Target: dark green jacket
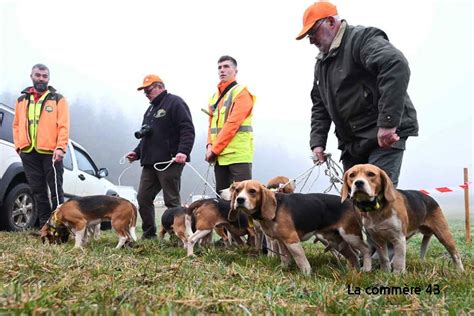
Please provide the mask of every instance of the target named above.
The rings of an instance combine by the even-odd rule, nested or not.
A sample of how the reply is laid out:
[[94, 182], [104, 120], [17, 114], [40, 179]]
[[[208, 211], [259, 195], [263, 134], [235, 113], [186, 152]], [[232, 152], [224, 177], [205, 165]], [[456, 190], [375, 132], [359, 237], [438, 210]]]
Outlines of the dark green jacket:
[[396, 127], [401, 140], [391, 147], [404, 149], [405, 141], [408, 136], [418, 136], [418, 125], [415, 109], [408, 95], [407, 90], [410, 74], [408, 63], [402, 53], [391, 44], [383, 31], [372, 27], [352, 26], [343, 21], [328, 54], [319, 54], [315, 66], [314, 83], [311, 95], [313, 103], [312, 111], [310, 143], [311, 148], [319, 146], [325, 148], [329, 129], [332, 121], [335, 125], [335, 130], [343, 156], [347, 153], [356, 157], [367, 154], [378, 146], [376, 136], [379, 127]]

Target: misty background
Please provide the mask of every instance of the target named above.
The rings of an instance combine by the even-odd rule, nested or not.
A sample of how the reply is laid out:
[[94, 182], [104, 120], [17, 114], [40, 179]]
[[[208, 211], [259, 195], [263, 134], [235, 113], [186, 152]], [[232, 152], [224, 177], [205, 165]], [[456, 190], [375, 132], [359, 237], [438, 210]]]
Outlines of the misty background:
[[[40, 62], [50, 67], [50, 84], [66, 97], [70, 105], [71, 117], [71, 138], [85, 147], [99, 167], [106, 167], [109, 171], [108, 179], [117, 185], [119, 175], [129, 164], [119, 165], [120, 159], [138, 144], [132, 133], [140, 128], [142, 116], [149, 105], [144, 95], [136, 90], [146, 74], [155, 73], [163, 79], [169, 92], [181, 96], [190, 107], [196, 131], [196, 138], [190, 162], [204, 177], [208, 168], [204, 158], [208, 118], [200, 109], [205, 107], [218, 82], [217, 59], [225, 53], [235, 57], [239, 63], [237, 81], [246, 84], [257, 99], [254, 111], [255, 154], [253, 168], [254, 178], [264, 182], [277, 174], [294, 178], [312, 166], [309, 143], [311, 100], [315, 57], [319, 51], [306, 40], [296, 41], [295, 37], [300, 30], [303, 11], [314, 1], [300, 0], [279, 2], [243, 0], [238, 2], [217, 0], [201, 2], [188, 0], [176, 1], [148, 0], [103, 2], [87, 0], [81, 1], [26, 1], [0, 0], [0, 102], [13, 106], [21, 90], [32, 83], [29, 77], [32, 65]], [[393, 44], [403, 52], [410, 64], [411, 74], [408, 92], [417, 111], [421, 134], [408, 140], [400, 177], [399, 188], [431, 190], [441, 186], [455, 187], [463, 183], [463, 168], [468, 166], [471, 180], [473, 176], [473, 47], [473, 3], [469, 0], [382, 1], [370, 0], [340, 0], [331, 2], [337, 5], [339, 15], [353, 25], [376, 26], [385, 31]], [[186, 201], [191, 193], [203, 194], [203, 183], [189, 167], [185, 167], [182, 178], [182, 201]], [[432, 195], [445, 207], [462, 213], [464, 209], [463, 191]], [[330, 184], [322, 169], [315, 183], [318, 172], [316, 168], [303, 191], [323, 192]], [[136, 161], [121, 179], [122, 184], [137, 187], [141, 169]], [[338, 161], [337, 141], [331, 130], [326, 150]], [[208, 179], [213, 183], [212, 170]]]

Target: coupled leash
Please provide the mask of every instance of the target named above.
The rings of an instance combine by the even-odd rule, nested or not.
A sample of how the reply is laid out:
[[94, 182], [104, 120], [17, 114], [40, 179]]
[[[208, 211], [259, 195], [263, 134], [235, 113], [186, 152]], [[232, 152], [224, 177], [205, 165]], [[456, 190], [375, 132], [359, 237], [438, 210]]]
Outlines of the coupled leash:
[[[327, 153], [325, 162], [318, 161], [314, 164], [320, 167], [322, 164], [326, 163], [326, 169], [324, 170], [324, 174], [329, 177], [330, 185], [322, 193], [326, 193], [330, 192], [333, 188], [339, 193], [341, 193], [337, 185], [342, 185], [343, 181], [342, 177], [344, 173], [343, 169], [334, 160], [331, 153]], [[313, 161], [316, 161], [317, 158], [314, 156], [312, 156]], [[311, 186], [314, 184], [317, 179], [317, 177], [313, 182]], [[319, 178], [319, 173], [318, 176]]]
[[325, 171], [325, 175], [329, 176], [330, 186], [323, 192], [325, 193], [329, 192], [333, 187], [339, 194], [340, 192], [336, 184], [343, 185], [343, 181], [342, 177], [344, 172], [342, 168], [332, 159], [332, 155], [329, 153], [325, 156], [327, 157], [326, 162], [327, 169]]
[[316, 165], [313, 165], [302, 173], [294, 178], [289, 180], [289, 181], [281, 186], [280, 185], [280, 189], [282, 189], [289, 185], [289, 184], [293, 182], [296, 184], [299, 180], [301, 177], [301, 179], [305, 178], [304, 183], [300, 190], [301, 191], [304, 187]]

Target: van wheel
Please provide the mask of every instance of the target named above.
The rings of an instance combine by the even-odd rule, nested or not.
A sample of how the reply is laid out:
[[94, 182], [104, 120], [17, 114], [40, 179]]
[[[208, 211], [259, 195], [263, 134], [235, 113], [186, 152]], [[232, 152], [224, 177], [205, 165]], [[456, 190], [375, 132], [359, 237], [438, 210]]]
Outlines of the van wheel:
[[11, 231], [21, 231], [33, 227], [37, 219], [37, 211], [32, 193], [30, 187], [25, 183], [20, 183], [12, 188], [6, 197], [3, 212], [0, 213], [0, 223], [4, 229]]

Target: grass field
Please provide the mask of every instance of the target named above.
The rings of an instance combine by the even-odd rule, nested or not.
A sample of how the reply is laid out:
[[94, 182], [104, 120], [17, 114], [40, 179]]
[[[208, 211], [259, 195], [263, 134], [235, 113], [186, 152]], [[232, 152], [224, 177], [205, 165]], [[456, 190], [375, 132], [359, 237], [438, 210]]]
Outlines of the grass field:
[[[395, 275], [377, 270], [369, 274], [348, 270], [344, 261], [340, 261], [330, 253], [324, 253], [324, 248], [319, 244], [305, 243], [304, 248], [313, 269], [311, 276], [303, 276], [294, 264], [287, 269], [282, 269], [277, 259], [257, 255], [253, 249], [210, 247], [197, 249], [197, 256], [188, 259], [184, 249], [174, 247], [171, 241], [139, 241], [134, 248], [115, 250], [117, 236], [110, 230], [82, 250], [73, 249], [72, 241], [64, 245], [53, 245], [43, 244], [28, 232], [16, 233], [0, 232], [0, 313], [7, 312], [18, 314], [55, 313], [107, 314], [192, 313], [259, 314], [267, 312], [279, 314], [338, 314], [343, 313], [375, 315], [390, 313], [448, 313], [454, 315], [474, 313], [473, 286], [473, 274], [474, 260], [471, 248], [465, 244], [463, 236], [463, 222], [459, 220], [450, 221], [466, 271], [462, 273], [457, 272], [441, 244], [433, 237], [428, 252], [427, 259], [423, 262], [417, 257], [421, 239], [418, 235], [409, 241], [406, 274]], [[387, 290], [397, 291], [397, 287], [404, 288], [412, 294], [388, 294]]]

